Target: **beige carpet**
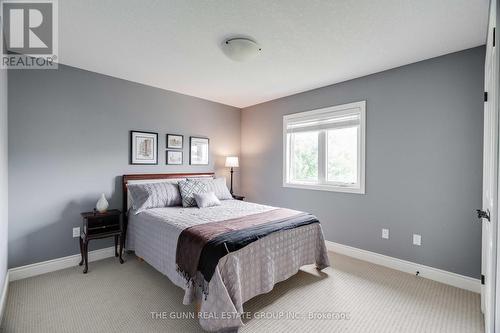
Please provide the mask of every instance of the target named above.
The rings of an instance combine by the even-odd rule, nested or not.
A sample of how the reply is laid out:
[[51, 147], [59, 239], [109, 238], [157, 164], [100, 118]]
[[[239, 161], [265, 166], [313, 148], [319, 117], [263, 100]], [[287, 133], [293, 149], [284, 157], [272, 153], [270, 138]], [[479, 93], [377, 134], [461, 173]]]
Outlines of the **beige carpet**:
[[[245, 310], [253, 313], [251, 318], [239, 332], [376, 332], [482, 332], [484, 328], [480, 305], [480, 298], [477, 294], [333, 253], [330, 258], [334, 268], [328, 268], [321, 274], [309, 266], [290, 279], [277, 285], [273, 291], [255, 298], [245, 304]], [[202, 332], [196, 319], [152, 319], [151, 311], [180, 315], [186, 311], [194, 311], [193, 306], [182, 306], [183, 291], [170, 283], [168, 279], [145, 263], [141, 263], [130, 255], [122, 266], [114, 258], [91, 263], [89, 267], [89, 274], [83, 275], [79, 267], [72, 268], [14, 282], [10, 284], [5, 318], [2, 324], [4, 332]], [[333, 312], [334, 319], [308, 320], [310, 311], [328, 315]], [[289, 318], [277, 320], [280, 315]]]

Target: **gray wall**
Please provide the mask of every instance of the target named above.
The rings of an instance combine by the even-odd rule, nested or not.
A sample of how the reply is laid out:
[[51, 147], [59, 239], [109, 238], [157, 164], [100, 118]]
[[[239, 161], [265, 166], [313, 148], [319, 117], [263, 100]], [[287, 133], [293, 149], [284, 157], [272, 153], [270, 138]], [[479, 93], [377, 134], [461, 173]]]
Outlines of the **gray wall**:
[[[305, 210], [317, 215], [322, 222], [326, 239], [332, 241], [477, 278], [480, 274], [481, 252], [481, 229], [474, 216], [474, 209], [481, 207], [482, 165], [484, 46], [421, 62], [261, 104], [242, 110], [242, 191], [252, 201]], [[362, 100], [367, 100], [367, 127], [366, 194], [362, 195], [286, 188], [282, 188], [282, 116], [288, 114]], [[422, 234], [422, 247], [412, 246], [412, 233]], [[390, 228], [390, 240], [383, 240], [380, 236], [382, 227]]]
[[[7, 271], [7, 247], [8, 241], [7, 237], [8, 231], [8, 130], [7, 91], [7, 70], [0, 70], [0, 295], [1, 295]], [[2, 315], [0, 312], [0, 321]]]
[[[220, 174], [229, 177], [227, 170], [223, 167], [225, 155], [240, 154], [240, 111], [235, 108], [66, 66], [60, 66], [60, 70], [13, 70], [9, 72], [9, 196], [9, 266], [14, 267], [79, 253], [78, 240], [72, 238], [72, 227], [81, 225], [80, 212], [92, 210], [101, 192], [106, 194], [112, 208], [121, 208], [121, 198], [120, 175], [130, 173], [176, 172], [181, 171], [193, 172], [216, 171]], [[131, 129], [159, 132], [159, 166], [129, 166], [129, 133]], [[211, 166], [189, 166], [188, 145], [190, 135], [210, 137]], [[166, 133], [185, 134], [184, 166], [165, 166], [165, 137]], [[93, 248], [109, 246], [108, 240], [94, 243]]]
[[[229, 176], [223, 165], [225, 155], [240, 154], [240, 120], [242, 166], [235, 176], [242, 175], [241, 193], [253, 201], [306, 210], [320, 216], [326, 239], [360, 248], [474, 277], [480, 274], [481, 230], [472, 213], [481, 205], [482, 154], [482, 113], [484, 48], [480, 47], [280, 99], [245, 109], [240, 113], [237, 109], [199, 99], [65, 66], [57, 70], [17, 70], [9, 72], [9, 266], [13, 267], [78, 253], [78, 242], [70, 236], [72, 227], [80, 225], [79, 213], [93, 208], [101, 192], [106, 193], [113, 208], [121, 205], [120, 175], [127, 173], [193, 171], [198, 172], [215, 170], [220, 174]], [[282, 188], [282, 115], [360, 100], [367, 100], [367, 193], [363, 195]], [[133, 166], [129, 164], [129, 129], [159, 132], [159, 166]], [[212, 162], [209, 167], [192, 167], [188, 165], [187, 139], [190, 134], [211, 137]], [[185, 134], [184, 167], [165, 166], [165, 135], [169, 132]], [[422, 247], [416, 247], [411, 244], [411, 233], [422, 234]], [[383, 227], [390, 227], [390, 240], [381, 240], [380, 234]], [[109, 241], [95, 242], [94, 248], [109, 246]]]

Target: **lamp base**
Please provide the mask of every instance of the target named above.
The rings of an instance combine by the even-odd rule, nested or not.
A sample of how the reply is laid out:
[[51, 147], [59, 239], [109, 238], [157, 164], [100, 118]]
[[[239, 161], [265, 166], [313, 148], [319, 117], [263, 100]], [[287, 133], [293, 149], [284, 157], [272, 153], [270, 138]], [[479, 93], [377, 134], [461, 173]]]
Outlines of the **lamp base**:
[[233, 174], [234, 172], [233, 167], [231, 167], [230, 172], [231, 176], [230, 189], [230, 194], [233, 195]]

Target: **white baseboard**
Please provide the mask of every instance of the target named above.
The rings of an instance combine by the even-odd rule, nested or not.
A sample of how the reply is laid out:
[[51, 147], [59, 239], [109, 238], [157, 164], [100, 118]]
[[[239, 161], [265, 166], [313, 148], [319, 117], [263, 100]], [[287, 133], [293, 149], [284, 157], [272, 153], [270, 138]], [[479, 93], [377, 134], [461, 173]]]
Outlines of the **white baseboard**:
[[[328, 250], [334, 252], [380, 265], [411, 274], [415, 274], [419, 270], [419, 276], [439, 282], [478, 293], [480, 293], [481, 287], [480, 280], [420, 264], [407, 261], [365, 250], [329, 241], [325, 241]], [[9, 269], [6, 278], [0, 300], [0, 319], [3, 312], [8, 286], [8, 282], [43, 274], [78, 265], [81, 259], [80, 254], [69, 256]], [[110, 247], [89, 252], [89, 262], [100, 260], [114, 256], [114, 247]]]
[[[77, 266], [81, 259], [81, 255], [79, 254], [69, 256], [55, 259], [19, 267], [9, 269], [9, 281], [13, 281], [47, 273], [71, 267]], [[91, 262], [114, 256], [114, 247], [110, 247], [88, 252], [88, 261]]]
[[387, 267], [407, 273], [415, 275], [418, 270], [419, 276], [456, 287], [478, 293], [480, 293], [481, 287], [480, 280], [454, 273], [412, 262], [403, 260], [388, 256], [365, 250], [329, 241], [325, 241], [328, 250], [334, 252]]
[[8, 291], [9, 281], [9, 271], [7, 271], [4, 282], [0, 297], [0, 325], [2, 322], [4, 313], [7, 300]]

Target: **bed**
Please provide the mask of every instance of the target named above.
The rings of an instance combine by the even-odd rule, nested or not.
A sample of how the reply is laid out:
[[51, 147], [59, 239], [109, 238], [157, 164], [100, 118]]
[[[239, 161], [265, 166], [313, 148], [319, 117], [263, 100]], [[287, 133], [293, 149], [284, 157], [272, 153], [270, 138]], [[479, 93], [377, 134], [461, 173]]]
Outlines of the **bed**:
[[129, 184], [168, 181], [188, 178], [195, 179], [214, 178], [214, 173], [191, 173], [187, 174], [140, 174], [123, 176], [123, 208], [126, 213], [126, 249], [133, 251], [157, 270], [168, 277], [173, 283], [185, 290], [183, 304], [189, 304], [195, 302], [199, 309], [199, 321], [202, 328], [208, 331], [217, 331], [237, 328], [242, 326], [243, 303], [256, 296], [271, 291], [275, 284], [296, 274], [301, 266], [314, 263], [319, 270], [329, 266], [329, 262], [320, 223], [307, 224], [285, 230], [273, 232], [234, 251], [226, 254], [218, 260], [210, 280], [204, 285], [199, 281], [205, 281], [199, 272], [196, 278], [188, 282], [176, 263], [176, 256], [181, 234], [189, 228], [217, 224], [244, 218], [264, 216], [278, 212], [278, 208], [237, 200], [222, 200], [220, 206], [206, 208], [188, 207], [168, 207], [148, 209], [137, 214], [132, 209], [127, 188]]

